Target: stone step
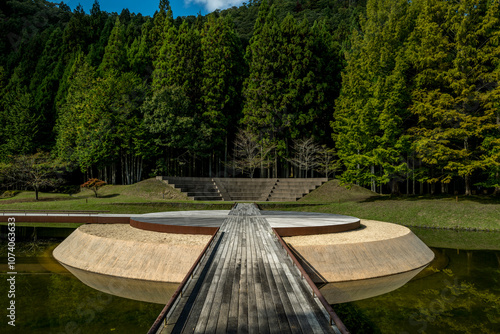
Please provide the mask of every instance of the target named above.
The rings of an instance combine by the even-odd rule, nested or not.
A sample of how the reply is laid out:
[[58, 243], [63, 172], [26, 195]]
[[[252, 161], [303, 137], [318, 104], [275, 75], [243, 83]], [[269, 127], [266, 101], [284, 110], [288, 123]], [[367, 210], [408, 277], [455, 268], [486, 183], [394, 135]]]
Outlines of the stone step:
[[298, 179], [267, 179], [223, 178], [157, 177], [185, 194], [190, 198], [198, 200], [255, 201], [295, 201], [319, 186], [327, 180], [322, 178]]

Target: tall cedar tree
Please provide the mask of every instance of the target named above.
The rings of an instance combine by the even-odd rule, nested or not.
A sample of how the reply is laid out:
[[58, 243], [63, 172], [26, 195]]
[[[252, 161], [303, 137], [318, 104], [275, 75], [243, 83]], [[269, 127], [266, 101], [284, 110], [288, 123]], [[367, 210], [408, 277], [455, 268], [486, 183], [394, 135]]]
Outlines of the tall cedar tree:
[[249, 75], [245, 82], [243, 94], [245, 99], [243, 111], [243, 123], [264, 143], [270, 143], [276, 147], [274, 175], [278, 173], [278, 157], [285, 161], [288, 154], [288, 141], [295, 138], [317, 136], [323, 136], [322, 127], [317, 124], [332, 106], [327, 102], [331, 95], [336, 95], [332, 92], [331, 77], [336, 77], [335, 68], [330, 62], [322, 60], [319, 55], [329, 54], [332, 49], [332, 41], [325, 32], [325, 25], [316, 23], [311, 29], [305, 19], [299, 24], [290, 14], [279, 24], [276, 18], [274, 7], [268, 10], [267, 2], [263, 0], [256, 23], [253, 36], [247, 49], [247, 59], [249, 63]]
[[201, 33], [201, 49], [203, 57], [201, 94], [202, 98], [202, 112], [203, 122], [207, 124], [209, 131], [207, 139], [212, 145], [211, 150], [226, 148], [229, 131], [234, 131], [234, 125], [238, 119], [241, 106], [241, 91], [243, 76], [242, 68], [244, 67], [242, 49], [239, 39], [234, 31], [230, 17], [221, 17], [209, 16]]
[[376, 185], [385, 184], [392, 180], [392, 192], [398, 192], [397, 180], [406, 170], [406, 158], [409, 148], [409, 139], [406, 130], [408, 126], [405, 122], [408, 117], [407, 107], [410, 103], [405, 72], [407, 67], [404, 56], [404, 45], [413, 25], [412, 15], [407, 1], [372, 0], [368, 2], [366, 16], [361, 22], [361, 32], [354, 31], [351, 40], [352, 48], [346, 55], [347, 65], [344, 72], [340, 97], [336, 102], [336, 107], [332, 126], [335, 132], [334, 138], [339, 157], [346, 169], [341, 177], [344, 182], [356, 182], [362, 185], [371, 185], [373, 192]]
[[125, 37], [125, 27], [121, 23], [119, 18], [117, 17], [115, 21], [115, 24], [108, 41], [102, 61], [97, 71], [103, 76], [106, 72], [113, 71], [122, 72], [128, 70], [127, 47]]
[[434, 0], [425, 1], [417, 21], [417, 26], [411, 38], [412, 52], [412, 63], [417, 72], [413, 94], [412, 113], [418, 117], [418, 125], [412, 129], [415, 149], [424, 162], [433, 168], [434, 174], [429, 177], [428, 182], [450, 182], [456, 175], [464, 180], [466, 194], [471, 194], [472, 184], [471, 179], [475, 172], [483, 170], [492, 171], [491, 167], [498, 168], [498, 81], [497, 73], [499, 46], [498, 32], [500, 28], [498, 1], [464, 0], [456, 3]]

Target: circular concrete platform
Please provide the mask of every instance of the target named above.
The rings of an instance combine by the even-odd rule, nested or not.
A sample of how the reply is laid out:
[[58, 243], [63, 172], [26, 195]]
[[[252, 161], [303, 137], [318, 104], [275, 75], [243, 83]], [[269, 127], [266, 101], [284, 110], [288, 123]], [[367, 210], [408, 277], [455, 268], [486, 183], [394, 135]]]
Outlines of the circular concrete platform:
[[[329, 233], [335, 233], [357, 229], [360, 225], [359, 218], [344, 215], [306, 212], [268, 211], [261, 211], [260, 218], [264, 218], [268, 221], [272, 228], [276, 229], [281, 236], [310, 235]], [[130, 225], [139, 229], [158, 232], [173, 233], [212, 234], [216, 228], [220, 227], [223, 221], [228, 218], [230, 210], [207, 210], [203, 211], [176, 211], [146, 214], [130, 218]]]
[[[209, 240], [209, 234], [213, 234], [228, 215], [229, 210], [212, 211], [169, 212], [149, 214], [131, 217], [130, 224], [97, 224], [83, 225], [76, 230], [54, 250], [53, 254], [56, 259], [84, 283], [98, 290], [128, 298], [159, 303], [164, 303], [172, 292], [172, 284], [180, 283]], [[360, 220], [354, 217], [316, 213], [262, 211], [261, 218], [267, 219], [270, 224], [284, 239], [310, 276], [322, 289], [329, 302], [334, 303], [371, 297], [400, 287], [431, 262], [434, 256], [433, 252], [406, 227], [389, 223]]]

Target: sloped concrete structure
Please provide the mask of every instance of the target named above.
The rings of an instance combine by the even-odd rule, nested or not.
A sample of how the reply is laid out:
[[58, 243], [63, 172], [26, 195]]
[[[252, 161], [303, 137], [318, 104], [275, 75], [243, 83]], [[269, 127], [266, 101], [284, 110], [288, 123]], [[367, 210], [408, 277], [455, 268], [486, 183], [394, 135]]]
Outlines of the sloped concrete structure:
[[[216, 230], [228, 216], [228, 210], [171, 212], [149, 214], [130, 217], [130, 224], [93, 224], [81, 226], [53, 251], [54, 257], [71, 272], [86, 284], [99, 290], [129, 298], [161, 303], [169, 299], [174, 285], [180, 283], [210, 239], [210, 235], [191, 234], [198, 226]], [[281, 235], [309, 275], [320, 287], [330, 304], [370, 297], [393, 290], [403, 285], [429, 264], [434, 259], [434, 253], [406, 227], [382, 222], [360, 220], [354, 217], [336, 215], [294, 212], [262, 211], [262, 218], [267, 220], [272, 228]], [[159, 232], [167, 225], [169, 233]]]

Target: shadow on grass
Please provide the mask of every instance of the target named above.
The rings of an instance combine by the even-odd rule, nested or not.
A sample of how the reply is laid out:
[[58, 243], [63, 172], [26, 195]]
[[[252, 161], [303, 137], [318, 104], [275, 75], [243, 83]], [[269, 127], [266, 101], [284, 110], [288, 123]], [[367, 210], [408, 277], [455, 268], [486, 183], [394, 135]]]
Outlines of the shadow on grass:
[[468, 196], [462, 195], [457, 196], [449, 195], [401, 195], [397, 196], [393, 195], [380, 195], [378, 196], [373, 196], [357, 202], [362, 203], [368, 203], [388, 201], [402, 201], [415, 202], [423, 200], [430, 201], [457, 202], [469, 201], [478, 203], [483, 204], [500, 204], [500, 196], [486, 195], [472, 195]]
[[[98, 198], [112, 198], [120, 196], [120, 194], [109, 194], [107, 195], [98, 195], [97, 199]], [[95, 196], [91, 196], [94, 197], [95, 199]]]
[[0, 205], [6, 204], [25, 203], [31, 203], [46, 202], [65, 201], [72, 200], [76, 200], [79, 198], [69, 197], [52, 197], [46, 198], [40, 197], [37, 201], [34, 196], [33, 198], [10, 199], [4, 199], [0, 200]]

